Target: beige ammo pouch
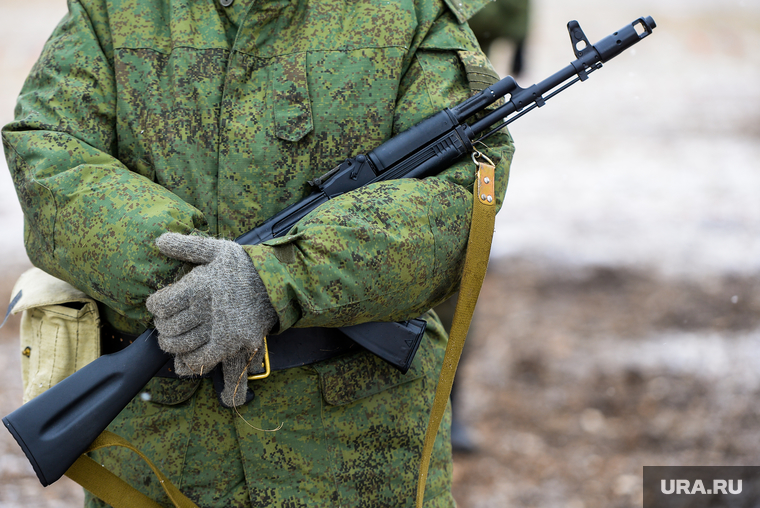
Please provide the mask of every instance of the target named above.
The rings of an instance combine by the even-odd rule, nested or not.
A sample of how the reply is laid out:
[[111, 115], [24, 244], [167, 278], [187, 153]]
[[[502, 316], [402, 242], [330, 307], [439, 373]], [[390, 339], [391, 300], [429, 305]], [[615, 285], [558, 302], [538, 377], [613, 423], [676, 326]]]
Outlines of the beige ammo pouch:
[[85, 294], [66, 282], [52, 276], [35, 267], [24, 272], [17, 282], [12, 292], [12, 298], [18, 299], [12, 309], [13, 314], [23, 312], [20, 327], [21, 366], [23, 385], [23, 398], [24, 404], [100, 356], [99, 316], [96, 302]]

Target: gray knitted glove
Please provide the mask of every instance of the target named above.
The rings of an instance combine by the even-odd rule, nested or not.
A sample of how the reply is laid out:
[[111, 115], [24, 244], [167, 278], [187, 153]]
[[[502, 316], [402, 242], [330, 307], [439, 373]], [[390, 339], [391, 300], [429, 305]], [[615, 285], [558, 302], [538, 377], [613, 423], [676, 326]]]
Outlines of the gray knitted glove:
[[156, 241], [157, 248], [166, 256], [198, 265], [177, 282], [154, 293], [147, 299], [146, 307], [154, 315], [154, 324], [159, 333], [158, 341], [161, 349], [174, 355], [175, 369], [178, 376], [192, 376], [211, 371], [218, 363], [222, 363], [225, 385], [221, 395], [223, 403], [230, 407], [245, 404], [247, 388], [247, 364], [256, 365], [249, 360], [263, 348], [263, 338], [276, 323], [277, 316], [271, 304], [264, 286], [250, 258], [241, 246], [231, 241], [164, 232]]

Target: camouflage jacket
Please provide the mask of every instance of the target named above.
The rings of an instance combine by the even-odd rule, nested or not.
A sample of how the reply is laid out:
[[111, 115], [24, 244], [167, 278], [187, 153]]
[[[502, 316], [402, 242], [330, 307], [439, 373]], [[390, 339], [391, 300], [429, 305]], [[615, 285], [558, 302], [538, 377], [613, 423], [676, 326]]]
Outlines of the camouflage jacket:
[[[150, 0], [69, 0], [69, 12], [52, 34], [19, 97], [15, 121], [3, 128], [3, 144], [25, 217], [25, 244], [33, 264], [76, 286], [106, 306], [107, 319], [123, 330], [139, 332], [151, 319], [144, 306], [145, 297], [175, 278], [180, 263], [159, 255], [153, 240], [166, 231], [233, 238], [310, 193], [309, 181], [347, 157], [370, 150], [384, 140], [496, 79], [456, 5], [434, 1], [239, 1], [226, 9], [215, 2]], [[339, 326], [371, 320], [398, 320], [418, 315], [449, 295], [458, 284], [469, 225], [474, 164], [465, 160], [437, 177], [380, 183], [332, 200], [301, 221], [286, 237], [247, 249], [266, 286], [283, 330], [292, 326]], [[493, 138], [488, 154], [497, 162], [498, 201], [504, 196], [512, 145], [508, 133]]]

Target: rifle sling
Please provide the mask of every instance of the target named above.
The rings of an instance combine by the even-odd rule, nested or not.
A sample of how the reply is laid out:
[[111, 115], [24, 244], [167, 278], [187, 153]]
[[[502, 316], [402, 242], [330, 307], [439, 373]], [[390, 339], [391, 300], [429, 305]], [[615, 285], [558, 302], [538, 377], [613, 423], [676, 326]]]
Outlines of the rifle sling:
[[[161, 508], [162, 506], [143, 494], [83, 453], [68, 470], [65, 475], [114, 508], [133, 508], [137, 506], [148, 508]], [[86, 453], [102, 448], [112, 446], [122, 446], [135, 452], [147, 463], [159, 479], [164, 490], [175, 507], [180, 508], [198, 508], [196, 504], [182, 494], [179, 490], [148, 458], [130, 443], [119, 436], [108, 431], [103, 431], [90, 446]]]
[[474, 200], [470, 231], [459, 295], [447, 346], [424, 441], [417, 487], [416, 508], [422, 508], [430, 461], [436, 436], [448, 402], [457, 367], [487, 268], [492, 240], [496, 213], [494, 187], [494, 178], [495, 168], [489, 159], [488, 164], [475, 162], [479, 168], [477, 181], [473, 190]]

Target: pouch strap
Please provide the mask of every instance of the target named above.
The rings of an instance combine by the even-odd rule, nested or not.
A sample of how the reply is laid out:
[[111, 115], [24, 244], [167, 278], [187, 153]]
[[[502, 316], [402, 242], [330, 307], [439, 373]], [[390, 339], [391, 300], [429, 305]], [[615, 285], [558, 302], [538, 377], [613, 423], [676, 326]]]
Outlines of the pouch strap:
[[[65, 475], [114, 508], [132, 508], [138, 506], [142, 508], [162, 508], [162, 506], [139, 491], [83, 453], [67, 471]], [[87, 452], [110, 446], [122, 446], [135, 452], [147, 463], [159, 479], [162, 487], [173, 504], [177, 508], [199, 508], [190, 499], [183, 495], [175, 485], [141, 452], [126, 440], [109, 431], [103, 431], [90, 446]]]
[[[448, 341], [425, 436], [420, 466], [417, 489], [416, 508], [422, 508], [430, 461], [436, 436], [447, 405], [456, 371], [486, 271], [490, 253], [496, 214], [494, 186], [495, 167], [490, 160], [476, 152], [472, 158], [478, 166], [478, 178], [474, 188], [474, 202], [469, 236], [459, 295]], [[488, 163], [476, 161], [476, 155], [482, 156]]]
[[15, 306], [22, 297], [24, 292], [20, 291], [16, 294], [16, 295], [11, 301], [8, 308], [2, 323], [0, 323], [0, 328], [2, 328], [11, 314]]

